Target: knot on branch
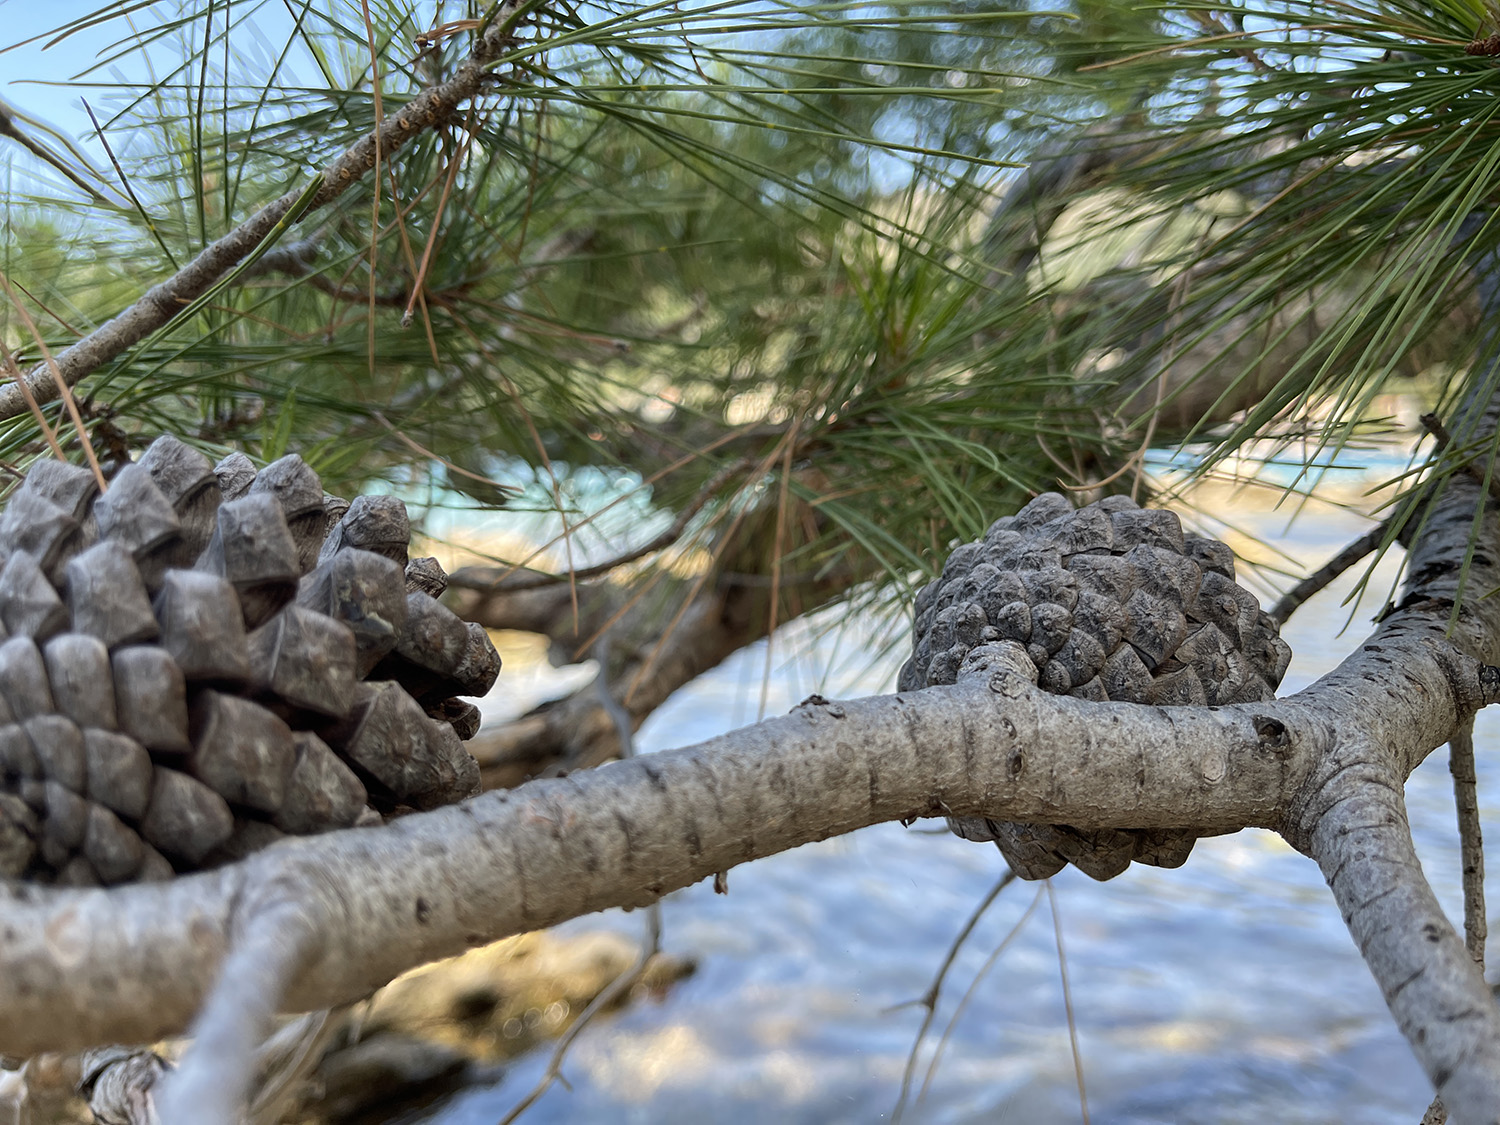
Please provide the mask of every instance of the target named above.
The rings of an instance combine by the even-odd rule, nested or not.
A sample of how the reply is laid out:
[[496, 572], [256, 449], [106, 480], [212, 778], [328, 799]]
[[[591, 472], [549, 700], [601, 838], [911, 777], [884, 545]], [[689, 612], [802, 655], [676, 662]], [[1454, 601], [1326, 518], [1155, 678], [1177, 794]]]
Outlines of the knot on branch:
[[[1141, 508], [1125, 496], [1110, 497], [1077, 510], [1061, 495], [1045, 493], [1015, 515], [995, 521], [982, 540], [957, 547], [937, 577], [915, 599], [914, 653], [900, 672], [899, 690], [908, 691], [1005, 669], [1028, 678], [1046, 691], [1086, 700], [1165, 705], [1220, 705], [1271, 700], [1290, 661], [1291, 651], [1253, 594], [1236, 584], [1232, 549], [1215, 539], [1185, 533], [1174, 512]], [[1184, 863], [1194, 839], [1188, 834], [1107, 829], [1085, 832], [1062, 826], [1016, 826], [980, 818], [949, 822], [966, 839], [994, 839], [1019, 876], [1036, 879], [1053, 875], [1069, 861], [1101, 880], [1122, 872], [1132, 859], [1162, 866]]]
[[1445, 639], [1432, 645], [1433, 655], [1442, 669], [1453, 693], [1456, 705], [1462, 719], [1468, 719], [1480, 709], [1500, 702], [1500, 667], [1490, 666], [1460, 650]]
[[985, 642], [975, 647], [966, 654], [955, 681], [985, 680], [990, 689], [1003, 694], [1022, 682], [1033, 687], [1038, 683], [1039, 673], [1037, 666], [1024, 646], [1014, 641]]
[[1477, 673], [1478, 689], [1482, 705], [1487, 706], [1500, 702], [1500, 667], [1481, 665]]

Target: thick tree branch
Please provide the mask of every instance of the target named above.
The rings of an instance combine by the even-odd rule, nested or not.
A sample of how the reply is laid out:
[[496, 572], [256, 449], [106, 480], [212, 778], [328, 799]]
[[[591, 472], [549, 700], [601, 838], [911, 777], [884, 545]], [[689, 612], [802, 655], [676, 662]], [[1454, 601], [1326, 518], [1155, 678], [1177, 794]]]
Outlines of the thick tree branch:
[[[1096, 704], [1044, 693], [1025, 680], [1025, 662], [1008, 646], [984, 646], [958, 686], [839, 704], [804, 705], [788, 715], [691, 747], [483, 796], [459, 806], [404, 818], [381, 831], [353, 830], [284, 844], [231, 867], [157, 884], [87, 892], [17, 888], [4, 913], [8, 971], [0, 980], [0, 1051], [23, 1054], [108, 1041], [143, 1041], [181, 1030], [198, 1010], [247, 911], [293, 902], [311, 940], [286, 996], [298, 1008], [326, 1007], [364, 994], [407, 968], [476, 944], [608, 907], [645, 905], [669, 891], [749, 860], [885, 820], [953, 814], [1102, 826], [1194, 826], [1206, 832], [1281, 826], [1334, 735], [1332, 695], [1373, 670], [1371, 652], [1358, 653], [1330, 680], [1289, 701], [1212, 709]], [[1393, 733], [1429, 751], [1446, 739], [1462, 705], [1435, 658], [1414, 655], [1421, 673], [1388, 686], [1403, 726]]]
[[[300, 187], [287, 192], [202, 251], [180, 271], [153, 288], [123, 312], [56, 355], [56, 364], [69, 387], [167, 324], [263, 243], [303, 196]], [[460, 105], [485, 90], [491, 65], [512, 41], [514, 13], [520, 8], [519, 0], [506, 0], [489, 30], [476, 39], [472, 52], [447, 81], [422, 91], [322, 170], [322, 184], [303, 213], [309, 214], [337, 198], [374, 167], [377, 150], [385, 159], [411, 139], [446, 122]], [[39, 402], [49, 402], [60, 393], [46, 364], [39, 364], [25, 375], [25, 385]], [[0, 420], [12, 418], [28, 410], [23, 389], [13, 384], [0, 388]]]
[[[1300, 747], [1269, 749], [1257, 729], [1265, 711], [1296, 711], [1283, 704], [1202, 711], [1091, 704], [1048, 695], [1029, 684], [990, 646], [960, 686], [840, 704], [807, 705], [786, 716], [692, 747], [485, 795], [460, 806], [404, 818], [383, 830], [336, 833], [279, 846], [232, 867], [153, 885], [89, 892], [17, 888], [6, 907], [3, 928], [9, 970], [0, 980], [0, 1050], [20, 1055], [110, 1041], [143, 1041], [181, 1030], [195, 1014], [248, 911], [291, 902], [314, 941], [286, 996], [298, 1008], [326, 1007], [363, 994], [407, 968], [476, 944], [612, 906], [637, 906], [739, 863], [881, 821], [927, 815], [993, 813], [1042, 821], [1065, 814], [1082, 824], [1197, 824], [1219, 830], [1277, 822], [1278, 808], [1313, 764]], [[1089, 746], [1089, 767], [1076, 769], [1079, 746]]]
[[[1356, 771], [1338, 789], [1348, 791], [1320, 816], [1310, 844], [1356, 942], [1378, 983], [1395, 1019], [1434, 1084], [1452, 1119], [1463, 1124], [1500, 1121], [1500, 1016], [1481, 971], [1454, 930], [1424, 878], [1414, 850], [1398, 779]], [[1348, 753], [1355, 760], [1369, 760], [1380, 752], [1354, 742]]]

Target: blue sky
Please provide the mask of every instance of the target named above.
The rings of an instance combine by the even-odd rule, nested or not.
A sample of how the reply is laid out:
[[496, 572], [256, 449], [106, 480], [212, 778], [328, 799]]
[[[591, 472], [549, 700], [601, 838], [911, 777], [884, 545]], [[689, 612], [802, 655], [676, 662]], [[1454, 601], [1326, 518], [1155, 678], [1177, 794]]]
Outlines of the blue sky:
[[[115, 38], [113, 26], [85, 31], [45, 51], [44, 40], [0, 53], [0, 98], [31, 116], [42, 118], [74, 138], [82, 137], [91, 127], [75, 92], [46, 84], [67, 79], [93, 62], [98, 52]], [[44, 4], [31, 0], [0, 0], [0, 46], [7, 46], [41, 34], [101, 7], [99, 0], [50, 0]]]
[[[0, 0], [0, 47], [22, 44], [0, 54], [0, 99], [27, 116], [42, 120], [69, 138], [103, 170], [109, 161], [101, 146], [88, 137], [93, 127], [82, 105], [79, 91], [59, 85], [93, 64], [101, 52], [120, 36], [121, 25], [116, 22], [82, 31], [48, 49], [49, 31], [103, 7], [101, 0], [50, 0], [44, 4], [29, 0]], [[76, 197], [78, 193], [59, 176], [15, 145], [0, 142], [0, 168], [8, 167], [13, 173], [38, 176], [63, 195]], [[37, 139], [55, 150], [58, 146], [50, 138], [36, 133]], [[138, 25], [149, 24], [150, 12], [137, 13]], [[36, 36], [46, 36], [34, 42], [24, 42]]]
[[[116, 82], [125, 86], [148, 83], [152, 67], [159, 76], [170, 72], [181, 59], [174, 56], [175, 36], [169, 35], [146, 49], [151, 61], [136, 50], [86, 80], [82, 87], [64, 85], [104, 58], [120, 53], [115, 44], [134, 29], [147, 33], [178, 8], [173, 4], [159, 4], [133, 11], [128, 3], [108, 4], [103, 0], [0, 0], [0, 49], [11, 48], [0, 53], [0, 99], [27, 116], [42, 120], [74, 141], [100, 169], [109, 169], [108, 156], [101, 145], [90, 137], [94, 129], [80, 98], [86, 95], [110, 133], [117, 153], [130, 146], [130, 139], [108, 125], [111, 105], [118, 96], [107, 87]], [[292, 25], [285, 8], [274, 0], [234, 6], [236, 25], [248, 20], [267, 28], [279, 47]], [[61, 187], [63, 180], [24, 153], [18, 146], [0, 142], [0, 166], [42, 175], [70, 196], [77, 192]], [[82, 30], [49, 47], [53, 30], [108, 6], [129, 11], [129, 22], [118, 17]], [[238, 27], [234, 37], [235, 49], [263, 53], [267, 45], [245, 26]], [[35, 135], [50, 147], [57, 147], [47, 136]], [[215, 30], [222, 33], [222, 17], [219, 13]], [[88, 83], [98, 83], [107, 88], [89, 89]]]

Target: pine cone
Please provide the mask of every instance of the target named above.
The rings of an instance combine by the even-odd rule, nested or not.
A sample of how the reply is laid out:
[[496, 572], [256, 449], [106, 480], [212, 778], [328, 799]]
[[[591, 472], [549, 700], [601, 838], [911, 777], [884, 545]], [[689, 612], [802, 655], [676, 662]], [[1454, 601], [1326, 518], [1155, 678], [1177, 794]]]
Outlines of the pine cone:
[[447, 580], [433, 559], [407, 560], [409, 525], [404, 505], [388, 496], [333, 499], [299, 456], [286, 456], [258, 472], [246, 456], [234, 453], [215, 467], [200, 453], [168, 435], [119, 472], [101, 497], [91, 471], [52, 460], [36, 464], [0, 513], [0, 877], [87, 886], [160, 878], [240, 857], [283, 836], [375, 823], [406, 809], [435, 807], [479, 792], [479, 768], [461, 744], [478, 729], [478, 709], [455, 696], [482, 696], [497, 677], [500, 660], [482, 627], [464, 623], [436, 601]]
[[[1256, 598], [1235, 582], [1233, 552], [1220, 541], [1184, 533], [1175, 513], [1141, 507], [1117, 495], [1075, 511], [1063, 496], [1045, 493], [1012, 517], [996, 520], [982, 541], [960, 545], [948, 559], [941, 576], [923, 589], [915, 601], [914, 653], [899, 673], [899, 691], [953, 683], [967, 652], [981, 643], [1008, 640], [1025, 645], [1045, 690], [1089, 700], [1164, 705], [1219, 705], [1272, 699], [1292, 654]], [[1071, 862], [1096, 879], [1111, 879], [1135, 860], [1163, 867], [1181, 866], [1196, 838], [1185, 830], [1079, 830], [1065, 826], [1023, 825], [978, 818], [952, 818], [949, 828], [969, 840], [994, 840], [1018, 876], [1032, 880], [1049, 877]]]

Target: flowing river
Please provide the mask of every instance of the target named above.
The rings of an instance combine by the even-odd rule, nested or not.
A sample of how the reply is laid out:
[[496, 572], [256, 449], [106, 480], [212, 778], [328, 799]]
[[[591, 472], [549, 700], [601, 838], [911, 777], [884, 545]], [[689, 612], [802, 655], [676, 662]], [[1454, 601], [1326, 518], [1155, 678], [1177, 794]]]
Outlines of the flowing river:
[[[911, 830], [890, 823], [736, 868], [724, 896], [702, 883], [664, 901], [664, 948], [699, 959], [699, 971], [664, 995], [593, 1023], [573, 1045], [563, 1068], [572, 1090], [556, 1085], [523, 1118], [530, 1123], [860, 1123], [890, 1120], [923, 1010], [907, 1003], [925, 993], [952, 939], [1004, 868], [995, 849], [926, 830], [941, 822], [921, 822]], [[1103, 885], [1070, 868], [1053, 880], [1091, 1121], [1098, 1125], [1385, 1122], [1415, 1125], [1429, 1100], [1429, 1087], [1391, 1021], [1315, 865], [1266, 832], [1200, 840], [1187, 866], [1173, 872], [1139, 866]], [[905, 1122], [1051, 1123], [1081, 1121], [1052, 906], [1039, 884], [1012, 883], [980, 922], [948, 976], [936, 1019], [920, 1056]], [[777, 636], [766, 713], [782, 713], [812, 692], [848, 696], [891, 690], [901, 656], [869, 657], [890, 637], [804, 628]], [[640, 732], [643, 752], [687, 744], [756, 719], [767, 652], [758, 644], [678, 694]], [[1364, 637], [1396, 574], [1396, 559], [1386, 559], [1352, 622], [1343, 600], [1359, 573], [1350, 574], [1302, 608], [1283, 630], [1296, 655], [1281, 692], [1295, 691], [1332, 667]], [[1445, 751], [1440, 749], [1412, 777], [1407, 794], [1418, 850], [1449, 915], [1461, 919], [1458, 853]], [[1311, 505], [1293, 525], [1252, 495], [1235, 501], [1233, 520], [1305, 564], [1316, 565], [1370, 525], [1363, 517], [1331, 506]], [[500, 1084], [459, 1094], [427, 1118], [442, 1125], [493, 1123], [533, 1085], [551, 1053], [548, 1046], [516, 1061]], [[1481, 808], [1491, 822], [1498, 811], [1493, 708], [1478, 728]], [[970, 993], [921, 1099], [916, 1100], [940, 1037], [982, 966], [1019, 921], [1021, 929]], [[564, 929], [643, 931], [643, 915], [615, 912], [575, 920]], [[1245, 541], [1210, 523], [1239, 550]]]

